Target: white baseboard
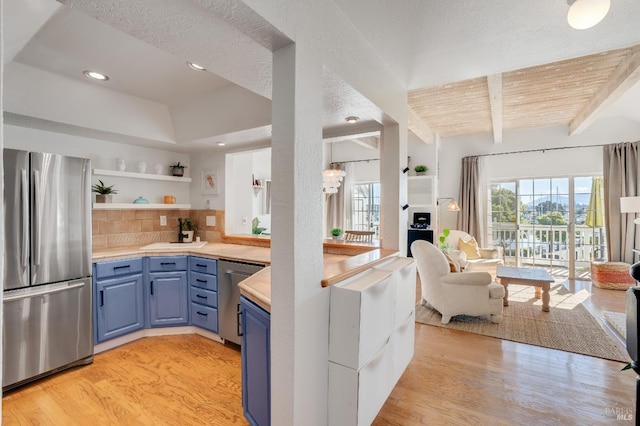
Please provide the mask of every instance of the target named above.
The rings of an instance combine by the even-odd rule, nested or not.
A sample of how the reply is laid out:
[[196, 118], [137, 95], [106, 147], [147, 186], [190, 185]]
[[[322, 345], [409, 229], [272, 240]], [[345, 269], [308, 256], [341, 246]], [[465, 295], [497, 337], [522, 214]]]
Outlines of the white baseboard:
[[175, 327], [153, 328], [141, 330], [98, 344], [94, 346], [94, 354], [96, 354], [126, 344], [144, 337], [186, 334], [196, 334], [217, 342], [223, 344], [226, 342], [216, 334], [194, 326], [185, 326], [183, 327]]

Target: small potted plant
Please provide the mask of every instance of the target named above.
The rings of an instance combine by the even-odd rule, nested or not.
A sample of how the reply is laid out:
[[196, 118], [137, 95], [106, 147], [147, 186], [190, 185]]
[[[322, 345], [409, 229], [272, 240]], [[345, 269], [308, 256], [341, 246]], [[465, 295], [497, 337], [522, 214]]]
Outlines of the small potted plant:
[[414, 169], [416, 173], [416, 175], [425, 175], [428, 170], [427, 166], [425, 165], [416, 165]]
[[182, 218], [181, 226], [181, 230], [183, 234], [187, 234], [187, 236], [183, 238], [183, 242], [187, 243], [192, 242], [194, 238], [198, 231], [198, 228], [194, 221], [188, 217], [183, 219]]
[[447, 228], [442, 229], [442, 233], [439, 238], [440, 248], [444, 253], [448, 253], [449, 251], [449, 246], [446, 241], [446, 239], [449, 235], [451, 231]]
[[331, 231], [331, 236], [332, 234], [333, 239], [339, 239], [343, 232], [341, 228], [333, 228]]
[[267, 229], [267, 228], [262, 227], [258, 226], [260, 225], [260, 222], [258, 218], [256, 216], [252, 221], [252, 234], [254, 235], [258, 235], [263, 234], [261, 233]]
[[179, 161], [169, 165], [172, 170], [172, 174], [173, 176], [182, 177], [184, 174], [184, 169], [188, 167], [184, 165], [182, 165]]
[[112, 195], [118, 193], [114, 188], [113, 190], [114, 185], [106, 186], [100, 179], [98, 184], [94, 184], [91, 191], [96, 193], [96, 203], [112, 203]]

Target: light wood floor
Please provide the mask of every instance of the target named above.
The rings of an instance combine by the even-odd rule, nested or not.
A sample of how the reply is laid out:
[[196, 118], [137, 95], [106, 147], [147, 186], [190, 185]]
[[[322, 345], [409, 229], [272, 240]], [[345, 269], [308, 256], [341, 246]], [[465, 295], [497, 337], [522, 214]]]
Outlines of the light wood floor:
[[[415, 356], [374, 423], [378, 425], [527, 425], [540, 424], [585, 425], [616, 424], [616, 414], [634, 415], [635, 372], [619, 370], [625, 364], [420, 324], [416, 324]], [[195, 334], [145, 338], [98, 355], [93, 364], [56, 375], [9, 393], [3, 397], [3, 424], [78, 425], [129, 425], [137, 424], [170, 425], [212, 425], [247, 424], [242, 415], [240, 357], [237, 348], [224, 346]], [[624, 312], [624, 292], [594, 288], [592, 297], [584, 303], [593, 313], [605, 310]], [[591, 290], [589, 282], [566, 282], [565, 286], [574, 291]]]

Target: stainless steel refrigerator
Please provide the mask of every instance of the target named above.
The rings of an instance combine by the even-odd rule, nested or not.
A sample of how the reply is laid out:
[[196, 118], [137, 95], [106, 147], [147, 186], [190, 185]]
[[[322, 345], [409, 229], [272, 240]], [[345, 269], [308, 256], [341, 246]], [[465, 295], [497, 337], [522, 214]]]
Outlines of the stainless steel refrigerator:
[[4, 149], [4, 206], [5, 224], [3, 311], [3, 389], [8, 389], [71, 366], [90, 363], [93, 358], [92, 321], [90, 160], [43, 153]]

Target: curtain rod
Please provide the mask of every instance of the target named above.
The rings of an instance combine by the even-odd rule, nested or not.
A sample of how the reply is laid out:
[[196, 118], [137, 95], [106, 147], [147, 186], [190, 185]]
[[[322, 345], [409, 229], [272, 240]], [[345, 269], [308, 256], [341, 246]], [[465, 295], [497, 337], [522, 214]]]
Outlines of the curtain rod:
[[576, 146], [562, 147], [544, 148], [528, 150], [517, 151], [500, 153], [481, 154], [474, 156], [468, 156], [471, 157], [479, 157], [494, 156], [516, 154], [524, 153], [541, 152], [558, 150], [571, 149], [583, 148], [598, 147], [602, 147], [608, 144], [598, 144], [596, 145], [590, 145]]
[[376, 158], [372, 159], [356, 160], [342, 161], [338, 161], [329, 163], [332, 164], [341, 164], [350, 163], [365, 162], [376, 161], [380, 161], [380, 159]]

